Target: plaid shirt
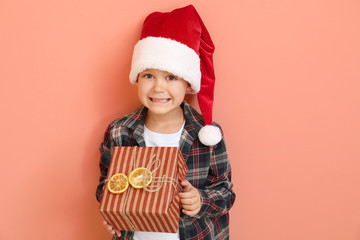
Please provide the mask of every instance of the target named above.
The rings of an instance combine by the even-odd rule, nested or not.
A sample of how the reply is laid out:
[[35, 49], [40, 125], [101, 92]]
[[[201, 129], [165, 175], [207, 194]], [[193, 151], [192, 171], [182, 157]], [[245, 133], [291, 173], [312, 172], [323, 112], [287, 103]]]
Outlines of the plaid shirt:
[[[210, 147], [202, 144], [198, 138], [198, 132], [204, 124], [202, 116], [184, 101], [182, 107], [184, 111], [185, 119], [185, 125], [181, 136], [179, 148], [188, 167], [187, 179], [192, 185], [198, 189], [202, 199], [202, 206], [199, 213], [192, 217], [180, 213], [179, 228], [180, 240], [187, 239], [191, 240], [200, 239], [212, 240], [219, 239], [229, 239], [229, 211], [235, 200], [235, 194], [232, 189], [233, 185], [231, 182], [231, 170], [226, 150], [225, 144], [223, 139], [215, 146]], [[141, 106], [135, 112], [114, 121], [109, 125], [105, 133], [104, 140], [100, 147], [101, 158], [100, 163], [100, 183], [97, 188], [96, 195], [98, 202], [102, 198], [104, 183], [110, 163], [112, 150], [114, 146], [140, 146], [145, 147], [144, 134], [144, 121], [146, 116], [147, 108]], [[127, 231], [121, 231], [122, 236], [118, 238], [114, 235], [113, 239], [133, 239], [133, 232]]]

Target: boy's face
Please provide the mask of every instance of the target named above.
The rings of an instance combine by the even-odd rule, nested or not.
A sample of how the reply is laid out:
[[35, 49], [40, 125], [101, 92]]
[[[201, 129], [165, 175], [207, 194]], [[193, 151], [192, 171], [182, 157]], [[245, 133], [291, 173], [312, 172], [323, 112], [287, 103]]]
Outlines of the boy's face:
[[172, 113], [176, 113], [177, 111], [181, 110], [180, 106], [184, 99], [186, 93], [190, 93], [192, 91], [191, 87], [187, 81], [168, 72], [155, 69], [147, 69], [139, 74], [137, 83], [138, 85], [138, 96], [142, 104], [153, 114], [161, 116], [173, 116]]

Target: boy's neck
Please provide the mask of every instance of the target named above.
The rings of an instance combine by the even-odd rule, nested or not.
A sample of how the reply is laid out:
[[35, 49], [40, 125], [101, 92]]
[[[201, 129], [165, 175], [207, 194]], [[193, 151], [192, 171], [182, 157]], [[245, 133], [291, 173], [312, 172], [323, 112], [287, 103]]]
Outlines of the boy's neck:
[[165, 115], [158, 115], [152, 114], [149, 110], [146, 116], [145, 123], [146, 127], [150, 130], [154, 132], [166, 134], [177, 133], [182, 126], [185, 118], [184, 119], [184, 114], [182, 109], [180, 106], [180, 110], [170, 115], [169, 114]]

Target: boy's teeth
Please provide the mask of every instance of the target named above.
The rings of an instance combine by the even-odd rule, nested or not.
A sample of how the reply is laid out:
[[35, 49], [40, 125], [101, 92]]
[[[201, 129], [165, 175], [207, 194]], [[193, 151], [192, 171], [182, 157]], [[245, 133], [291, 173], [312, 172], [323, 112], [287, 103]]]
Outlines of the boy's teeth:
[[166, 98], [158, 99], [152, 98], [152, 101], [157, 102], [166, 102], [170, 99]]

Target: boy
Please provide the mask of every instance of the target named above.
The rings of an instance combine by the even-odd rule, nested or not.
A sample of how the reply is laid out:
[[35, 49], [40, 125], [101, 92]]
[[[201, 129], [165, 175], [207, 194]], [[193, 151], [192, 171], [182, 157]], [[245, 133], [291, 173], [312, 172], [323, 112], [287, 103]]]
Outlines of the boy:
[[[112, 151], [114, 146], [156, 146], [179, 147], [188, 168], [188, 173], [185, 181], [181, 182], [182, 190], [179, 194], [182, 210], [180, 214], [179, 229], [177, 233], [161, 233], [117, 231], [113, 239], [134, 239], [139, 240], [148, 239], [229, 239], [229, 217], [228, 212], [234, 203], [235, 195], [232, 189], [230, 165], [228, 159], [225, 145], [220, 128], [212, 125], [212, 108], [215, 77], [212, 58], [214, 47], [209, 34], [195, 8], [191, 5], [166, 13], [155, 12], [149, 15], [145, 20], [140, 41], [135, 45], [130, 74], [130, 81], [138, 86], [138, 96], [142, 104], [136, 111], [111, 123], [106, 130], [104, 140], [100, 147], [101, 156], [100, 167], [101, 172], [100, 181], [97, 190], [97, 200], [100, 201], [103, 193], [104, 180], [106, 179]], [[186, 93], [197, 93], [202, 116], [183, 100]]]

